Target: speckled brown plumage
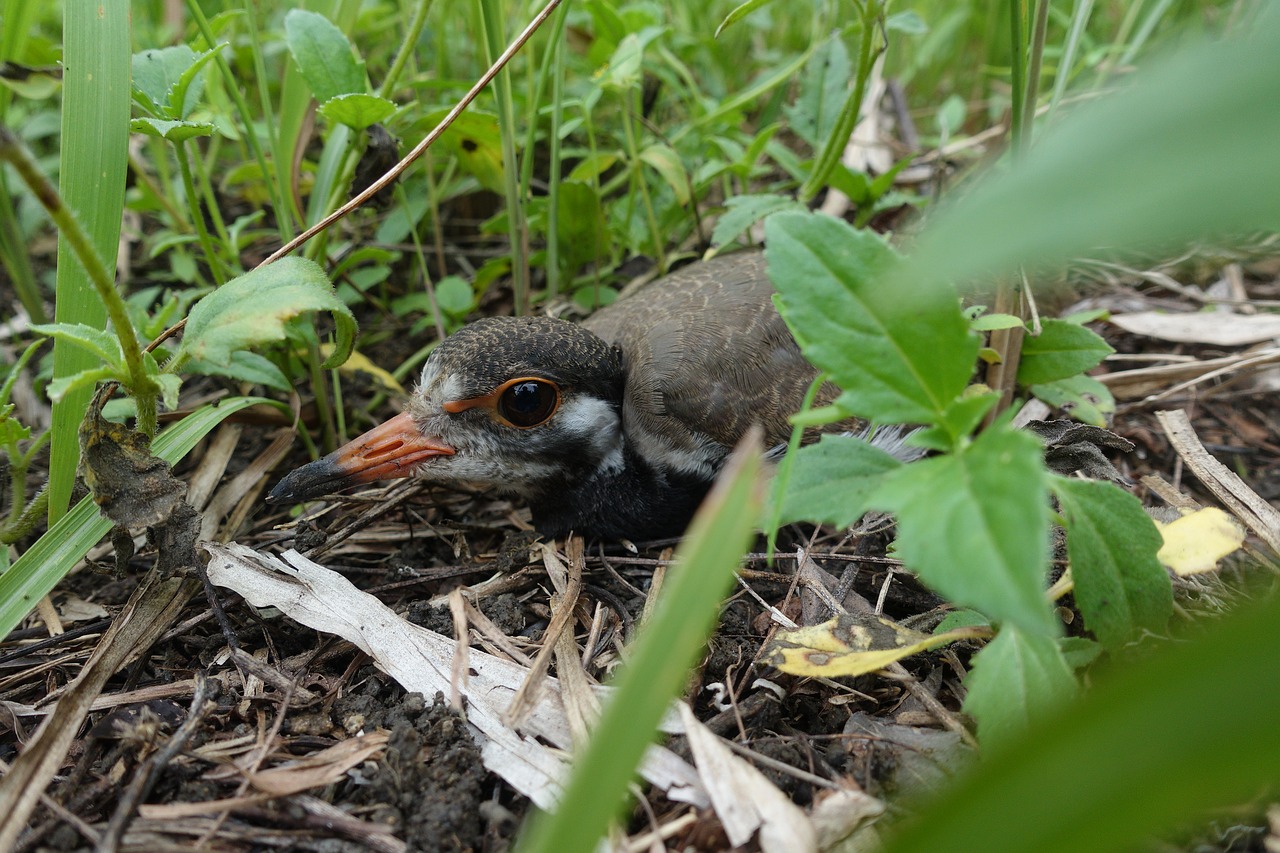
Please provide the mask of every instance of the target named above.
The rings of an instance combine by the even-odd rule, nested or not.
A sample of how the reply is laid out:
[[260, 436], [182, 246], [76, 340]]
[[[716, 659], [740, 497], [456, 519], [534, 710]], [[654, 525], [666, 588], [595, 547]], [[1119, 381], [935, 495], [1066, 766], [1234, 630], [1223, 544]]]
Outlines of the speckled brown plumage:
[[[787, 419], [797, 411], [817, 371], [808, 364], [772, 302], [773, 288], [767, 276], [763, 252], [739, 252], [687, 266], [588, 318], [583, 325], [621, 349], [626, 380], [625, 419], [640, 427], [639, 434], [653, 437], [649, 441], [693, 451], [699, 435], [731, 448], [754, 422], [764, 427], [766, 446], [786, 442], [792, 429]], [[819, 405], [831, 401], [839, 391], [829, 382], [822, 390]]]

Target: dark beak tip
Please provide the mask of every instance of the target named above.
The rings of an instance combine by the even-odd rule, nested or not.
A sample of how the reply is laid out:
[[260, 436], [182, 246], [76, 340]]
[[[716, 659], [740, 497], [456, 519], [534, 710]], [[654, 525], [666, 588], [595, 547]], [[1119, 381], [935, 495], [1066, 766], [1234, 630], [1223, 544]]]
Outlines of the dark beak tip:
[[293, 470], [280, 480], [265, 499], [267, 503], [275, 504], [294, 503], [314, 499], [334, 492], [347, 485], [345, 472], [326, 458], [308, 464]]

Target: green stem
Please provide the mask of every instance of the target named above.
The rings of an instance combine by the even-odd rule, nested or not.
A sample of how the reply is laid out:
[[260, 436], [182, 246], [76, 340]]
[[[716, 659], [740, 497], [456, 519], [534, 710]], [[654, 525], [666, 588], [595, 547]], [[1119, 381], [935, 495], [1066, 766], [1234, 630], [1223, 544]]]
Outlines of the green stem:
[[226, 274], [206, 226], [203, 213], [200, 207], [200, 198], [195, 185], [184, 141], [177, 141], [174, 146], [175, 155], [179, 166], [187, 202], [192, 208], [192, 220], [212, 275], [219, 286], [226, 282]]
[[160, 387], [146, 374], [141, 349], [123, 299], [115, 287], [112, 275], [97, 254], [88, 235], [70, 209], [66, 207], [56, 189], [39, 170], [38, 165], [13, 133], [0, 125], [0, 159], [9, 163], [46, 210], [83, 267], [105, 308], [121, 347], [128, 374], [127, 384], [136, 401], [138, 429], [149, 437], [154, 436], [157, 426], [157, 405]]
[[153, 195], [169, 217], [175, 231], [185, 234], [190, 234], [194, 230], [191, 222], [163, 189], [147, 171], [144, 163], [130, 151], [128, 155], [128, 164], [137, 181], [145, 186]]
[[[30, 533], [46, 514], [49, 500], [48, 486], [47, 482], [17, 516], [6, 523], [3, 530], [0, 534], [0, 545], [6, 546], [11, 545]], [[16, 509], [21, 504], [14, 504]]]
[[47, 322], [41, 292], [32, 267], [30, 257], [16, 217], [16, 206], [10, 194], [5, 176], [0, 175], [0, 259], [9, 275], [20, 302], [33, 323], [42, 324]]
[[1041, 77], [1043, 55], [1047, 34], [1047, 23], [1049, 7], [1049, 0], [1037, 0], [1033, 22], [1023, 111], [1024, 119], [1029, 125], [1034, 122]]
[[879, 51], [873, 49], [884, 5], [880, 0], [866, 0], [861, 9], [862, 25], [857, 72], [854, 88], [829, 136], [820, 152], [808, 177], [799, 191], [799, 199], [807, 204], [827, 185], [857, 124], [871, 71]]
[[[548, 296], [553, 298], [559, 294], [561, 275], [558, 230], [559, 191], [562, 175], [562, 167], [560, 147], [560, 131], [563, 115], [564, 87], [563, 36], [569, 6], [565, 4], [556, 10], [549, 41], [551, 47], [547, 62], [551, 70], [551, 110], [548, 142], [549, 150], [548, 198], [547, 251], [546, 271]], [[530, 163], [533, 158], [526, 157]]]
[[[245, 138], [267, 185], [276, 214], [277, 229], [282, 239], [287, 242], [293, 235], [289, 214], [290, 209], [285, 203], [279, 173], [269, 168], [266, 156], [254, 127], [253, 117], [238, 84], [238, 79], [219, 49], [214, 60], [227, 83], [226, 88], [233, 100], [239, 115]], [[265, 87], [268, 78], [261, 58], [262, 54], [259, 44], [251, 4], [246, 3], [246, 16], [252, 40], [256, 74], [260, 87]], [[186, 0], [186, 6], [207, 44], [212, 48], [217, 44], [212, 30], [198, 0]], [[260, 91], [263, 101], [264, 115], [267, 128], [276, 126], [271, 117], [270, 104], [264, 92]], [[280, 159], [277, 152], [277, 165], [287, 169], [289, 163], [288, 159]]]
[[633, 192], [638, 188], [650, 231], [654, 254], [657, 259], [660, 273], [665, 274], [667, 270], [666, 248], [643, 171], [643, 163], [641, 159], [634, 127], [634, 116], [639, 110], [640, 88], [638, 84], [624, 97], [635, 103], [627, 103], [621, 112], [621, 116], [630, 164], [630, 172]]
[[[529, 314], [529, 307], [527, 234], [520, 195], [514, 136], [515, 128], [514, 110], [509, 67], [504, 66], [495, 77], [494, 90], [499, 116], [509, 239], [512, 259], [511, 271], [516, 314], [520, 315]], [[499, 0], [479, 0], [479, 10], [486, 65], [491, 65], [503, 51], [505, 45], [502, 6]]]
[[1009, 0], [1011, 51], [1011, 147], [1015, 158], [1023, 153], [1025, 143], [1025, 126], [1026, 56], [1026, 47], [1021, 10], [1022, 0]]
[[[794, 465], [795, 454], [801, 443], [805, 429], [804, 425], [796, 424], [792, 430], [785, 453], [777, 468], [772, 489], [773, 498], [766, 530], [768, 559], [771, 566], [776, 547], [776, 543], [782, 511], [782, 498], [785, 494], [789, 483]], [[798, 414], [802, 414], [811, 410], [818, 394], [827, 377], [824, 373], [820, 373], [812, 381], [807, 391]]]
[[413, 56], [415, 47], [425, 25], [428, 13], [432, 5], [432, 0], [419, 0], [414, 16], [410, 23], [400, 47], [378, 91], [381, 97], [389, 99], [409, 59]]

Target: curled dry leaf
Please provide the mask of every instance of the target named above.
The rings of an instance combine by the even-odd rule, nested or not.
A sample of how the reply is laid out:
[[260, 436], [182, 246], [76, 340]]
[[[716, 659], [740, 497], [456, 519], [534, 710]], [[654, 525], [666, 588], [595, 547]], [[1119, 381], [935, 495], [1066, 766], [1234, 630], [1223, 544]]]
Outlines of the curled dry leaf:
[[964, 627], [938, 634], [926, 634], [912, 630], [877, 616], [856, 614], [844, 614], [819, 625], [780, 632], [762, 651], [761, 660], [787, 673], [810, 677], [856, 676], [880, 670], [901, 659], [958, 640], [990, 635], [986, 627]]

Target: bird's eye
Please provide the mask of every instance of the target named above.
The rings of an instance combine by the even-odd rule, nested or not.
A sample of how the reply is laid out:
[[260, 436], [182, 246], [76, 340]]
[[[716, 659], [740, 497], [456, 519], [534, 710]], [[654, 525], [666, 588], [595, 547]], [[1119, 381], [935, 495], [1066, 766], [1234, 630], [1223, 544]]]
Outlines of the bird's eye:
[[508, 384], [498, 397], [495, 409], [497, 415], [511, 425], [521, 429], [534, 427], [547, 421], [555, 412], [559, 403], [559, 391], [553, 383], [539, 379], [518, 379]]

